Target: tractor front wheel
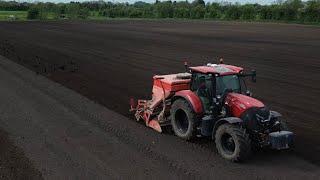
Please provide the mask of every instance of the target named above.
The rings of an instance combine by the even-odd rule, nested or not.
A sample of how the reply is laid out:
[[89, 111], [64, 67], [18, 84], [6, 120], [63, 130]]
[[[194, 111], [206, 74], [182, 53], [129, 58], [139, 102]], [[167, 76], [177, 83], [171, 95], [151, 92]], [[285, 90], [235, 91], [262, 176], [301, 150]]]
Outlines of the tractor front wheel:
[[194, 111], [190, 105], [186, 100], [182, 99], [177, 99], [172, 105], [170, 112], [171, 116], [171, 122], [172, 128], [175, 134], [179, 137], [186, 140], [190, 140], [194, 138], [196, 135], [196, 129], [198, 124], [198, 120]]
[[243, 161], [249, 158], [251, 153], [251, 142], [248, 134], [240, 126], [229, 124], [221, 124], [223, 125], [219, 126], [215, 134], [215, 141], [216, 147], [220, 155], [224, 158], [231, 161], [236, 162]]

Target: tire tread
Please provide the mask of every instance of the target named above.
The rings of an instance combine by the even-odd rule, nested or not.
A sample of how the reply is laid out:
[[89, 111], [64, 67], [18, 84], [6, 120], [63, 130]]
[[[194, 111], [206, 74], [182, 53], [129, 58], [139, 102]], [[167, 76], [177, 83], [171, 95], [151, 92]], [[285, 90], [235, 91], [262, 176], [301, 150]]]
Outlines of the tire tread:
[[[250, 157], [251, 153], [251, 140], [248, 133], [246, 133], [246, 130], [240, 126], [239, 125], [227, 124], [222, 124], [217, 130], [215, 135], [215, 139], [216, 145], [218, 151], [222, 156], [223, 157], [234, 162], [239, 162], [247, 160]], [[231, 132], [231, 133], [235, 139], [235, 141], [238, 141], [239, 146], [239, 150], [231, 156], [225, 154], [222, 149], [218, 143], [220, 143], [219, 138], [220, 134], [218, 133], [223, 133], [226, 132]]]

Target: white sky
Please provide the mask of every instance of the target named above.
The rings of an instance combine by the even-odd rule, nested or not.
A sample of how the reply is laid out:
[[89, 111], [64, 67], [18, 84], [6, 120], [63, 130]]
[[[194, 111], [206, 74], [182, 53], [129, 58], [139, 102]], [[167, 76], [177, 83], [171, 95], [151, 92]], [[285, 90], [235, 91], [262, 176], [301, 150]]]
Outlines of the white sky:
[[[238, 2], [242, 4], [249, 3], [250, 3], [269, 4], [274, 2], [278, 0], [203, 0], [206, 2], [234, 2]], [[16, 0], [14, 1], [23, 2], [63, 2], [78, 1], [76, 2], [91, 1], [89, 0]], [[127, 2], [132, 3], [141, 0], [105, 0], [103, 1], [118, 2]], [[154, 0], [142, 0], [141, 1], [147, 2], [151, 3], [156, 1]], [[188, 0], [190, 2], [194, 0]], [[8, 1], [12, 1], [10, 0], [5, 0]], [[180, 0], [175, 0], [177, 1], [179, 1]], [[164, 0], [159, 0], [162, 1]]]

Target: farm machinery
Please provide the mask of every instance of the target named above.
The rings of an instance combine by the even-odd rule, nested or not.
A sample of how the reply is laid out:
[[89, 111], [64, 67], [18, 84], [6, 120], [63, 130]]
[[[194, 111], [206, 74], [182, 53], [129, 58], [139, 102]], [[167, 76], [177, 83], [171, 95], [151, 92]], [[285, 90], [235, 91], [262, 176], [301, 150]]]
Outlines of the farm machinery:
[[246, 74], [243, 68], [231, 65], [227, 65], [222, 62], [218, 64], [209, 64], [201, 66], [190, 67], [185, 63], [186, 72], [166, 75], [154, 75], [153, 80], [152, 99], [148, 100], [138, 100], [136, 103], [132, 98], [130, 104], [130, 111], [133, 112], [137, 121], [143, 120], [146, 126], [150, 127], [159, 132], [169, 127], [172, 129], [176, 136], [186, 140], [190, 140], [199, 137], [205, 136], [213, 139], [219, 154], [224, 158], [236, 162], [246, 160], [250, 155], [253, 149], [269, 147], [278, 150], [290, 148], [293, 144], [293, 133], [289, 131], [285, 123], [282, 119], [280, 113], [270, 110], [260, 101], [252, 97], [252, 93], [247, 88], [246, 79], [250, 78], [252, 82], [256, 82], [256, 70]]

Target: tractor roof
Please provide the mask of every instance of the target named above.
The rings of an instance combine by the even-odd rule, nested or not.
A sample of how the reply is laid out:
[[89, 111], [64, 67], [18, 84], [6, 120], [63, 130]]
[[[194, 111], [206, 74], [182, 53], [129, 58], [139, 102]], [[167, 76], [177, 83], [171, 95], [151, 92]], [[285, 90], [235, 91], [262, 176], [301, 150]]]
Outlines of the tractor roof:
[[235, 66], [223, 64], [212, 64], [210, 63], [205, 66], [200, 66], [190, 67], [191, 70], [197, 72], [208, 74], [209, 73], [223, 75], [237, 74], [244, 70], [242, 69], [244, 68]]

